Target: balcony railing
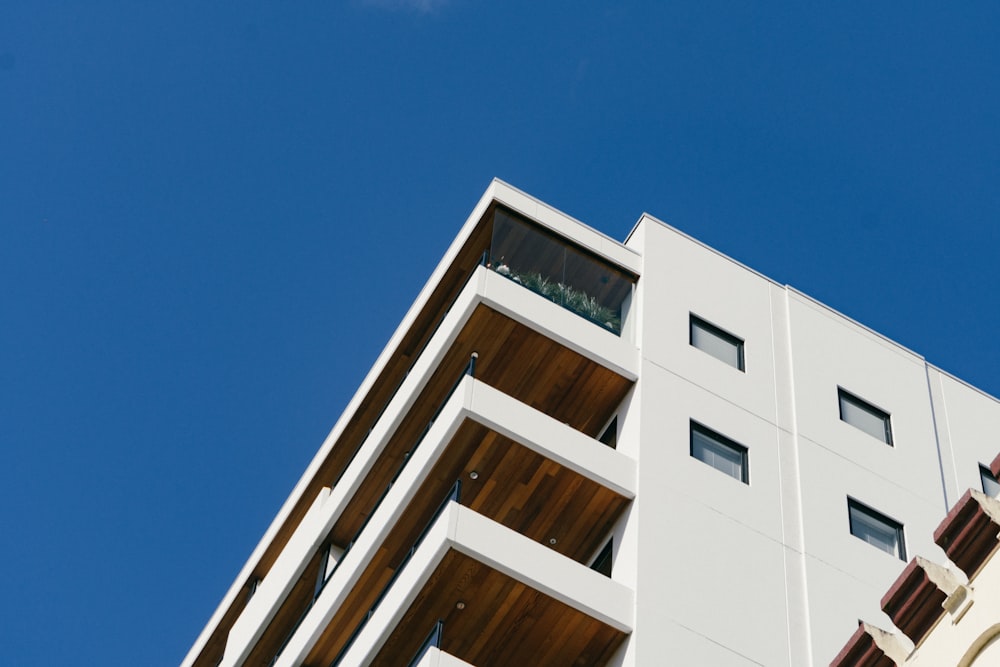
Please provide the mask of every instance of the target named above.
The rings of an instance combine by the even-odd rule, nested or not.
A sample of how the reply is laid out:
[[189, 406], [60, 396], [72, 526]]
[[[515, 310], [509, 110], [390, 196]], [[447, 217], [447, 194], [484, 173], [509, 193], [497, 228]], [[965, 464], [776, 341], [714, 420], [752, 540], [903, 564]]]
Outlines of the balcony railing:
[[407, 665], [407, 667], [416, 667], [431, 648], [440, 648], [442, 639], [444, 622], [439, 619], [434, 625], [431, 631], [413, 657]]
[[385, 597], [429, 532], [438, 518], [443, 512], [450, 502], [460, 502], [461, 496], [461, 480], [456, 480], [441, 503], [402, 560], [390, 579], [380, 593], [371, 607], [366, 613], [330, 666], [331, 667], [338, 667], [345, 656], [378, 608], [380, 604]]
[[[450, 399], [466, 376], [474, 377], [478, 353], [473, 353], [463, 371], [442, 401], [432, 417], [410, 449], [405, 453], [403, 461], [398, 468], [366, 519], [349, 542], [332, 567], [326, 570], [321, 569], [313, 597], [287, 635], [269, 664], [274, 665], [289, 642], [323, 591], [328, 581], [344, 561], [347, 554], [358, 540], [403, 471], [417, 449]], [[457, 500], [461, 482], [457, 480], [449, 494], [424, 531], [410, 550], [397, 570], [397, 574], [415, 550], [431, 525], [450, 499]], [[394, 579], [395, 575], [386, 587], [386, 592]], [[381, 600], [381, 594], [375, 605]]]
[[[475, 265], [441, 311], [423, 342], [412, 358], [418, 358], [451, 309], [462, 290], [474, 273], [475, 266], [482, 265], [598, 325], [620, 336], [631, 302], [635, 276], [583, 250], [554, 234], [546, 231], [517, 214], [498, 206], [493, 213], [490, 245], [483, 251]], [[331, 486], [336, 486], [363, 445], [364, 437], [357, 443], [348, 461], [332, 481]], [[402, 385], [405, 375], [397, 383], [371, 424], [378, 422]]]
[[[571, 243], [567, 240], [502, 207], [497, 207], [492, 214], [489, 245], [474, 265], [481, 265], [619, 336], [630, 305], [636, 278], [633, 274]], [[429, 423], [410, 449], [380, 498], [368, 514], [368, 518], [348, 543], [340, 558], [321, 568], [314, 595], [289, 633], [274, 659], [279, 656], [324, 589], [325, 585], [363, 531], [453, 392], [453, 387], [440, 405]], [[430, 333], [412, 358], [417, 358], [446, 316], [458, 295], [454, 293], [430, 328]], [[331, 486], [336, 486], [362, 447], [365, 438], [361, 438], [348, 460], [335, 477]], [[401, 378], [373, 422], [377, 422], [402, 385]], [[474, 375], [476, 357], [474, 353], [463, 375]], [[458, 288], [458, 293], [473, 275], [471, 271]]]
[[634, 279], [631, 275], [514, 214], [498, 207], [495, 213], [488, 264], [489, 268], [594, 323], [619, 335], [630, 303]]

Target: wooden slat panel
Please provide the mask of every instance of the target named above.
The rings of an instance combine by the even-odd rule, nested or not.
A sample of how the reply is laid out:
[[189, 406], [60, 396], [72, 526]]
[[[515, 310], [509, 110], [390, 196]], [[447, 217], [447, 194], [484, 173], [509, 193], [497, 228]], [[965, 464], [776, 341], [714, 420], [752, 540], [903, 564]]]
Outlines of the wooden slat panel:
[[485, 306], [479, 306], [396, 431], [334, 528], [334, 541], [344, 546], [352, 539], [393, 476], [460, 375], [472, 352], [478, 352], [476, 378], [591, 436], [595, 436], [611, 416], [631, 386], [631, 382], [608, 369]]
[[[301, 521], [313, 500], [322, 488], [329, 485], [342, 474], [354, 452], [377, 419], [386, 403], [406, 376], [414, 360], [436, 329], [445, 313], [448, 305], [452, 303], [490, 244], [495, 204], [491, 204], [430, 297], [427, 303], [404, 336], [370, 390], [352, 416], [334, 445], [330, 455], [321, 465], [316, 475], [309, 482], [300, 499], [265, 551], [252, 575], [263, 579]], [[241, 596], [223, 617], [194, 663], [194, 667], [214, 667], [222, 656], [229, 631], [244, 606], [245, 599]]]
[[323, 556], [322, 552], [316, 552], [308, 564], [304, 573], [297, 582], [244, 663], [244, 667], [266, 667], [288, 637], [290, 632], [306, 610], [313, 598], [315, 586]]
[[[381, 591], [386, 580], [385, 573], [397, 567], [429, 522], [456, 479], [462, 479], [461, 504], [547, 546], [550, 537], [556, 536], [559, 542], [551, 548], [577, 561], [587, 559], [602, 545], [614, 523], [627, 504], [627, 499], [600, 485], [471, 420], [466, 420], [460, 427], [390, 533], [381, 551], [371, 560], [352, 591], [348, 602], [336, 614], [307, 658], [307, 664], [328, 665], [342, 648], [361, 617]], [[475, 469], [479, 479], [472, 480], [469, 473]]]
[[244, 585], [243, 589], [238, 593], [234, 602], [226, 612], [194, 663], [194, 667], [213, 667], [219, 663], [223, 656], [229, 631], [245, 608], [248, 600], [248, 586]]
[[[469, 320], [364, 481], [329, 537], [336, 545], [345, 546], [361, 526], [404, 459], [459, 376], [473, 350], [479, 352], [477, 378], [591, 436], [596, 436], [632, 385], [628, 380], [491, 309], [480, 305]], [[303, 517], [311, 499], [340, 475], [434, 331], [489, 243], [492, 229], [492, 206], [459, 254], [381, 374], [337, 440], [331, 452], [259, 562], [254, 575], [263, 578]], [[521, 488], [504, 487], [509, 494], [501, 499], [505, 506], [497, 510], [497, 520], [508, 525], [530, 526], [528, 536], [546, 541], [557, 522], [537, 520], [523, 506], [546, 478], [535, 478], [543, 461], [522, 459], [516, 464], [496, 463], [524, 479]], [[194, 666], [212, 666], [221, 655], [227, 633], [242, 609], [242, 599], [228, 611]], [[556, 533], [561, 551], [563, 543], [592, 545], [606, 533], [603, 518], [583, 533], [564, 537]], [[268, 642], [278, 641], [273, 637], [294, 613], [290, 610], [280, 623], [276, 617], [267, 633]], [[568, 498], [574, 494], [548, 480], [545, 492]]]
[[[623, 633], [458, 552], [450, 551], [411, 605], [390, 637], [373, 660], [372, 667], [399, 667], [412, 657], [434, 622], [441, 618], [444, 622], [442, 650], [480, 667], [508, 667], [512, 665], [568, 665], [585, 667], [603, 665], [624, 638]], [[456, 603], [464, 602], [464, 609], [458, 609]]]

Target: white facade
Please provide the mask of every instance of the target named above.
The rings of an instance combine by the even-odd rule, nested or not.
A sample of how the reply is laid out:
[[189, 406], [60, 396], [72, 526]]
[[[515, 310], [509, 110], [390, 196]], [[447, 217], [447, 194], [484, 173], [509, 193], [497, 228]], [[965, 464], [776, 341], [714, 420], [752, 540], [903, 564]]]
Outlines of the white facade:
[[[620, 244], [497, 180], [491, 185], [184, 661], [189, 665], [276, 665], [398, 664], [438, 618], [417, 619], [423, 609], [444, 615], [441, 648], [428, 651], [416, 664], [488, 666], [516, 659], [532, 664], [687, 665], [827, 665], [862, 618], [890, 628], [876, 601], [902, 570], [903, 560], [851, 534], [848, 498], [900, 524], [905, 554], [946, 560], [930, 537], [940, 518], [968, 486], [979, 487], [979, 465], [993, 460], [997, 447], [984, 436], [1000, 428], [1000, 402], [925, 363], [924, 359], [786, 286], [779, 285], [647, 215]], [[616, 279], [635, 282], [613, 316], [595, 307], [590, 321], [525, 287], [530, 272], [516, 273], [516, 261], [558, 261], [548, 247], [533, 251], [515, 230], [502, 238], [498, 209], [568, 248], [560, 269], [572, 291], [613, 291]], [[385, 554], [409, 545], [437, 500], [426, 497], [445, 470], [462, 482], [461, 498], [444, 506], [402, 567]], [[858, 399], [891, 427], [891, 445], [841, 419], [839, 391]], [[746, 483], [691, 455], [692, 424], [723, 437], [718, 455], [745, 471]], [[472, 350], [485, 374], [461, 379], [419, 439], [405, 435], [430, 414], [457, 377], [442, 377]], [[724, 349], [740, 343], [736, 365], [691, 344], [692, 315]], [[609, 578], [587, 567], [612, 537], [613, 566]], [[618, 421], [615, 449], [598, 441], [612, 415]], [[364, 495], [391, 477], [398, 457], [400, 471], [383, 499]], [[329, 544], [336, 567], [323, 584], [321, 572]], [[600, 267], [569, 265], [576, 254]], [[342, 537], [364, 523], [352, 544]], [[494, 478], [489, 469], [523, 473]]]
[[[831, 667], [934, 667], [953, 664], [959, 667], [983, 667], [1000, 662], [1000, 587], [1000, 503], [994, 497], [970, 488], [958, 501], [934, 532], [933, 540], [943, 548], [950, 561], [945, 565], [918, 556], [913, 558], [881, 599], [881, 607], [896, 625], [892, 632], [863, 621], [831, 663]], [[1000, 471], [999, 454], [989, 466], [989, 473], [994, 478]]]

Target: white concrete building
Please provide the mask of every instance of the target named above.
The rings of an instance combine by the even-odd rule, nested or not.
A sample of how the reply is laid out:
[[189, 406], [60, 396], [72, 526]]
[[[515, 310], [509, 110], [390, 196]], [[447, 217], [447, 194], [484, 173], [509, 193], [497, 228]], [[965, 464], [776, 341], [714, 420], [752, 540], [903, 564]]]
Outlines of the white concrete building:
[[481, 199], [185, 659], [184, 665], [449, 665], [794, 666], [830, 664], [861, 618], [891, 627], [877, 601], [913, 553], [944, 561], [930, 535], [963, 489], [981, 484], [981, 466], [996, 455], [996, 443], [983, 436], [1000, 431], [1000, 402], [925, 362], [923, 358], [787, 286], [775, 283], [645, 214], [622, 244], [497, 180]]
[[[881, 600], [881, 607], [896, 626], [896, 633], [862, 622], [832, 662], [830, 667], [994, 667], [1000, 663], [1000, 559], [996, 556], [1000, 548], [1000, 501], [976, 489], [969, 489], [951, 510], [934, 532], [934, 542], [943, 548], [950, 562], [943, 565], [920, 557], [913, 558]], [[1000, 474], [999, 454], [991, 464], [985, 485], [995, 491], [996, 474]]]

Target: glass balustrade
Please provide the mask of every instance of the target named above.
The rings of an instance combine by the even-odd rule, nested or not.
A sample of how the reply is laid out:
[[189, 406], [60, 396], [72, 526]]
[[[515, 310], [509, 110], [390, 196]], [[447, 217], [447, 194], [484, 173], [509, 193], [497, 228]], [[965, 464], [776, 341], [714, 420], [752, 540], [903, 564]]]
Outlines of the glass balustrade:
[[495, 213], [490, 247], [487, 256], [487, 266], [497, 273], [537, 293], [584, 318], [619, 335], [630, 303], [634, 279], [631, 275], [518, 216], [499, 207]]

